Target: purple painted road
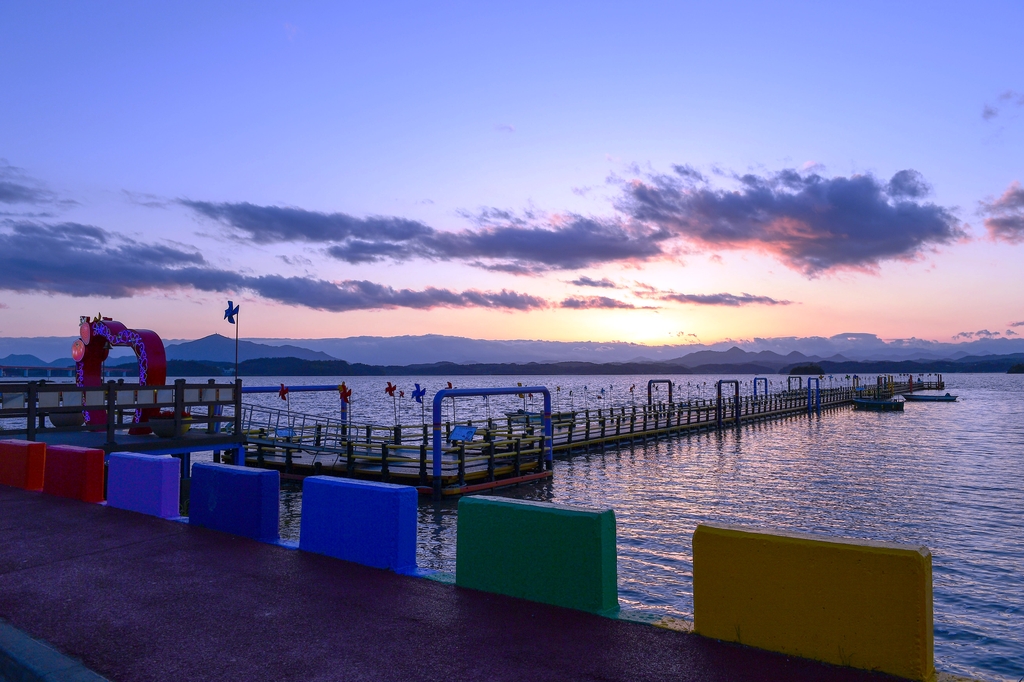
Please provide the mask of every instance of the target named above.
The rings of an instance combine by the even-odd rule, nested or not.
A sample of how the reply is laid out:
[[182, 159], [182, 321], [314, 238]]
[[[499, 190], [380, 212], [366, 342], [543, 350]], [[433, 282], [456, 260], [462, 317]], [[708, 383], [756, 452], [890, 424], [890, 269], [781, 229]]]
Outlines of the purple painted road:
[[185, 680], [530, 680], [675, 680], [684, 681], [825, 680], [874, 681], [894, 678], [818, 664], [676, 632], [412, 578], [130, 512], [0, 486], [0, 618], [74, 657], [115, 682]]

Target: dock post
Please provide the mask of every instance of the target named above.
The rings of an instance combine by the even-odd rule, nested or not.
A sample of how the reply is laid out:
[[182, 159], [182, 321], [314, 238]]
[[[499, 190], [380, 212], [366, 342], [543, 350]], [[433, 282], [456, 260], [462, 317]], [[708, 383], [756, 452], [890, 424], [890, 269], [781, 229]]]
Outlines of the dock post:
[[421, 486], [426, 486], [428, 481], [427, 477], [426, 458], [426, 442], [420, 444], [420, 469], [419, 473]]
[[28, 382], [27, 389], [27, 402], [26, 406], [28, 411], [27, 416], [27, 421], [26, 425], [27, 431], [26, 439], [29, 441], [35, 441], [36, 433], [36, 400], [37, 386], [36, 382]]
[[350, 440], [347, 441], [346, 458], [346, 472], [348, 477], [353, 477], [355, 468], [354, 451], [354, 442]]
[[458, 454], [458, 482], [460, 486], [465, 486], [465, 473], [466, 457], [465, 444], [464, 442], [460, 442]]
[[[233, 429], [235, 437], [240, 437], [243, 435], [242, 422], [242, 379], [236, 379], [233, 393], [234, 403], [234, 423]], [[241, 459], [243, 467], [245, 464], [244, 454]]]
[[[114, 447], [115, 443], [115, 398], [116, 394], [114, 381], [111, 380], [107, 382], [106, 392], [107, 414], [106, 427], [107, 447]], [[180, 418], [176, 416], [174, 437], [176, 438], [180, 435]], [[183, 382], [185, 380], [178, 380]]]
[[488, 458], [487, 481], [492, 483], [495, 479], [495, 446], [493, 441], [488, 443]]
[[521, 474], [521, 442], [519, 438], [516, 438], [514, 444], [515, 457], [514, 458], [514, 475], [517, 479]]

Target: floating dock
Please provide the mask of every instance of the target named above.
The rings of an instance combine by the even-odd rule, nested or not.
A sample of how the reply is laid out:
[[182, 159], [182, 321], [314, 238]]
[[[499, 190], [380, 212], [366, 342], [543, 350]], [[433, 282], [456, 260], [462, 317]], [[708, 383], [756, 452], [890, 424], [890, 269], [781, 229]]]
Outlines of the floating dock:
[[[728, 396], [679, 402], [663, 402], [579, 411], [550, 413], [551, 438], [545, 439], [541, 413], [512, 414], [496, 419], [393, 426], [348, 424], [338, 420], [243, 403], [241, 420], [246, 442], [246, 463], [277, 470], [286, 478], [322, 474], [412, 484], [428, 495], [435, 491], [432, 436], [435, 427], [442, 431], [446, 445], [441, 450], [441, 496], [461, 495], [551, 477], [550, 459], [700, 432], [740, 427], [744, 424], [803, 416], [853, 405], [858, 398], [879, 396], [886, 399], [913, 391], [944, 389], [942, 378], [913, 384], [885, 380], [872, 386], [789, 390], [768, 395]], [[460, 425], [475, 429], [471, 440], [453, 439], [452, 434]]]

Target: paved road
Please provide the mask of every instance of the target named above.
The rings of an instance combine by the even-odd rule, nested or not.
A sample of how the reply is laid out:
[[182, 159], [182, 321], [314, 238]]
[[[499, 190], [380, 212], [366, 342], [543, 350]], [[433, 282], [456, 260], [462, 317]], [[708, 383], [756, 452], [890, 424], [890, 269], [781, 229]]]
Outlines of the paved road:
[[74, 657], [115, 682], [191, 680], [508, 680], [536, 682], [547, 680], [753, 681], [758, 680], [881, 680], [894, 678], [827, 666], [680, 633], [403, 576], [119, 510], [0, 487], [0, 618]]

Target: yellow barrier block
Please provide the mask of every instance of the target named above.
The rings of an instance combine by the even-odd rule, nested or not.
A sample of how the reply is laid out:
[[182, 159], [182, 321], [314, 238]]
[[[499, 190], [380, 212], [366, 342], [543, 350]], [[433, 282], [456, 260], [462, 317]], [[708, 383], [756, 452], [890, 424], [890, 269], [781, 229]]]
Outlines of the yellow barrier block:
[[824, 662], [887, 673], [914, 680], [934, 681], [931, 553], [927, 548], [862, 540], [853, 540], [704, 523], [693, 534], [694, 631], [701, 635]]

